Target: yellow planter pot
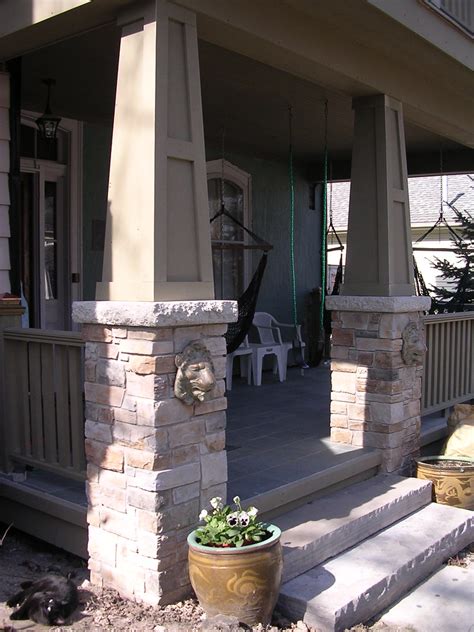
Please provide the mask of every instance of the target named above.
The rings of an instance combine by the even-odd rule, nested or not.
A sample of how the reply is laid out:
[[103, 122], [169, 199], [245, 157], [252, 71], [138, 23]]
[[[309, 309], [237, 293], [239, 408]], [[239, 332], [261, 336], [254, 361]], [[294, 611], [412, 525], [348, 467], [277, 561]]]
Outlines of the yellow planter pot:
[[267, 529], [272, 533], [271, 537], [263, 542], [238, 548], [217, 548], [200, 545], [196, 542], [195, 531], [188, 536], [189, 554], [189, 571], [191, 583], [201, 605], [209, 618], [219, 614], [234, 616], [241, 622], [251, 626], [258, 623], [268, 625], [279, 594], [282, 571], [282, 557], [280, 541], [281, 532], [279, 528], [270, 524]]
[[433, 482], [433, 499], [437, 503], [474, 510], [474, 461], [470, 459], [457, 457], [435, 456], [415, 459], [416, 463], [416, 476], [421, 479], [430, 480]]

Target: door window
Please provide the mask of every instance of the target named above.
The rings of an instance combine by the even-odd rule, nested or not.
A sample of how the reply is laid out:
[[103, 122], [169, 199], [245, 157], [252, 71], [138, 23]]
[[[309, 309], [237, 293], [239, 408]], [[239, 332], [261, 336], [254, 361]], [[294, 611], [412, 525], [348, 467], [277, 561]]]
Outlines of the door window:
[[[210, 224], [215, 294], [217, 300], [235, 300], [239, 298], [245, 289], [247, 281], [247, 257], [245, 247], [247, 237], [243, 229], [224, 215], [215, 220]], [[223, 201], [226, 210], [237, 220], [244, 225], [248, 225], [249, 219], [249, 194], [250, 176], [226, 161], [219, 160], [208, 163], [208, 193], [210, 218], [214, 217], [220, 209]]]

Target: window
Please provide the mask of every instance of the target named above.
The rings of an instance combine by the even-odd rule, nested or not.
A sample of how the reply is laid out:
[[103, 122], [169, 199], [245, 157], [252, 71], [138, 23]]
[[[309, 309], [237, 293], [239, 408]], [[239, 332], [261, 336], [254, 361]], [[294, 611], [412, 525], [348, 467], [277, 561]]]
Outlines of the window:
[[[215, 293], [216, 298], [220, 300], [230, 299], [235, 300], [243, 293], [248, 281], [248, 257], [244, 246], [247, 241], [247, 236], [244, 230], [227, 217], [223, 216], [211, 223], [211, 242], [212, 246]], [[208, 163], [208, 194], [210, 218], [214, 217], [221, 207], [222, 198], [226, 209], [237, 220], [245, 226], [249, 226], [249, 207], [251, 176], [225, 160], [218, 160]]]

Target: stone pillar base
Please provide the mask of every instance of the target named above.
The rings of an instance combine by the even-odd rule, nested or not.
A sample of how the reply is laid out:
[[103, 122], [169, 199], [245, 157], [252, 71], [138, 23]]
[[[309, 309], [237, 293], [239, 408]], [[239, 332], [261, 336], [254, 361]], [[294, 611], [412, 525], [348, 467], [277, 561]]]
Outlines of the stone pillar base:
[[331, 296], [326, 299], [326, 307], [332, 311], [331, 375], [331, 439], [336, 442], [381, 449], [383, 456], [382, 471], [390, 472], [403, 470], [419, 452], [421, 415], [420, 417], [422, 363], [406, 364], [402, 355], [403, 333], [407, 325], [412, 322], [421, 326], [422, 312], [430, 308], [430, 299], [425, 297], [365, 297]]
[[[152, 303], [90, 302], [73, 304], [73, 319], [83, 324], [82, 334], [86, 344], [85, 353], [86, 444], [89, 539], [89, 566], [93, 584], [112, 586], [127, 597], [153, 604], [169, 603], [185, 597], [190, 591], [187, 568], [187, 535], [197, 524], [200, 510], [215, 495], [226, 497], [227, 463], [225, 448], [226, 405], [225, 388], [226, 345], [223, 337], [228, 323], [236, 320], [236, 303], [229, 301], [189, 301]], [[174, 396], [175, 358], [190, 342], [197, 340], [204, 344], [211, 354], [215, 370], [216, 383], [207, 401], [185, 404]]]

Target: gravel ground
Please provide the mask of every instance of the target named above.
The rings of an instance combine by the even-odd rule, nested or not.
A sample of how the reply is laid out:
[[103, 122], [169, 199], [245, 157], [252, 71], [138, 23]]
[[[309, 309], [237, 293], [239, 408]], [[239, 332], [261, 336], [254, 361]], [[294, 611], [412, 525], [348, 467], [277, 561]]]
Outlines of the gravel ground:
[[[0, 546], [0, 632], [13, 632], [21, 630], [89, 631], [94, 632], [128, 630], [132, 631], [173, 632], [239, 632], [242, 628], [224, 621], [215, 623], [211, 627], [203, 619], [203, 613], [196, 600], [192, 599], [164, 607], [151, 607], [121, 598], [117, 592], [92, 586], [88, 581], [89, 573], [83, 560], [26, 535], [11, 529]], [[21, 582], [38, 578], [47, 572], [57, 572], [72, 578], [79, 588], [80, 604], [67, 626], [47, 627], [27, 621], [11, 622], [8, 615], [13, 611], [4, 604], [10, 595], [17, 591]], [[277, 632], [282, 631], [319, 632], [301, 622], [290, 622], [275, 611], [271, 626], [254, 626], [253, 632]], [[380, 622], [370, 626], [357, 625], [349, 632], [411, 632], [411, 628], [392, 628]], [[466, 549], [448, 562], [463, 566], [474, 561], [474, 549]], [[0, 540], [7, 526], [0, 524]]]

